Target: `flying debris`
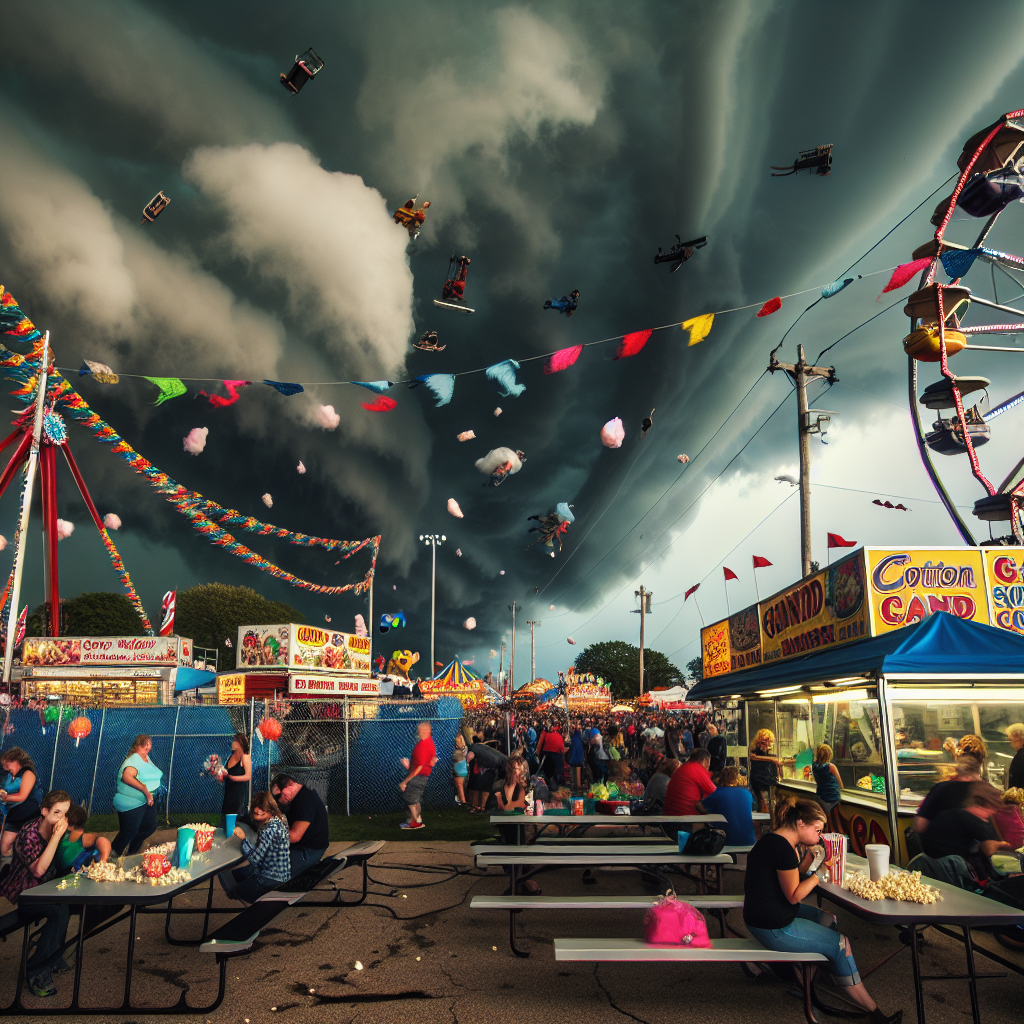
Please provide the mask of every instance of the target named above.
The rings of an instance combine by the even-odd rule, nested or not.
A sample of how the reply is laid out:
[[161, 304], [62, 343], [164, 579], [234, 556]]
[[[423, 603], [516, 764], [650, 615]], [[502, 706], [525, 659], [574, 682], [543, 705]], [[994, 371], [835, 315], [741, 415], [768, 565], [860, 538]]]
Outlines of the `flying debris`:
[[153, 222], [163, 211], [170, 204], [171, 200], [160, 190], [144, 208], [142, 225]]
[[683, 242], [679, 234], [676, 234], [677, 243], [669, 251], [665, 252], [659, 247], [653, 261], [656, 264], [671, 263], [670, 273], [674, 273], [679, 270], [683, 263], [693, 256], [696, 249], [703, 247], [707, 244], [707, 236]]
[[[563, 502], [558, 504], [555, 511], [550, 511], [544, 514], [531, 516], [527, 521], [536, 521], [538, 525], [530, 528], [529, 532], [539, 532], [539, 537], [525, 548], [528, 550], [537, 543], [543, 542], [546, 547], [553, 548], [557, 539], [559, 554], [562, 548], [562, 537], [567, 531], [574, 518], [570, 509], [573, 507]], [[552, 550], [550, 555], [554, 556], [556, 552]]]
[[615, 417], [604, 424], [600, 432], [601, 441], [604, 446], [610, 448], [618, 448], [622, 445], [625, 435], [624, 429], [621, 418]]
[[188, 453], [197, 456], [204, 451], [209, 433], [209, 429], [205, 427], [201, 428], [197, 428], [191, 429], [187, 436], [183, 438], [183, 450]]
[[500, 570], [499, 573], [499, 575], [505, 575], [505, 570]]
[[[102, 521], [104, 526], [107, 530], [119, 530], [122, 524], [120, 517], [113, 513], [109, 513], [104, 516]], [[4, 546], [0, 546], [0, 550], [2, 550]]]
[[644, 438], [653, 425], [653, 416], [656, 409], [652, 409], [651, 413], [641, 421], [641, 439]]
[[468, 267], [471, 261], [469, 257], [454, 255], [450, 257], [448, 273], [442, 289], [442, 300], [433, 299], [435, 306], [464, 313], [471, 313], [476, 312], [465, 303], [464, 294], [468, 271]]
[[563, 296], [559, 299], [546, 300], [543, 307], [545, 310], [552, 309], [571, 317], [577, 309], [580, 293], [578, 289], [571, 292], [568, 296]]
[[300, 460], [296, 468], [297, 473], [301, 475], [306, 474], [306, 468], [303, 462]]
[[553, 611], [555, 610], [555, 606], [556, 605], [552, 604], [549, 606], [549, 610]]
[[874, 499], [871, 503], [889, 509], [907, 511], [912, 511], [901, 503], [895, 505], [888, 500], [883, 501], [880, 499]]
[[418, 194], [393, 213], [393, 220], [407, 229], [410, 238], [414, 240], [418, 235], [425, 220], [425, 211], [431, 206], [430, 201], [425, 201], [421, 207], [415, 206]]
[[436, 331], [429, 331], [424, 333], [417, 341], [413, 343], [413, 347], [423, 351], [434, 352], [442, 352], [446, 347], [446, 345], [440, 345], [438, 339], [438, 335]]
[[404, 628], [407, 624], [404, 612], [400, 611], [395, 614], [383, 613], [380, 620], [379, 627], [379, 632], [385, 633], [394, 628]]
[[494, 409], [493, 414], [496, 417], [500, 416], [504, 410], [499, 406]]
[[821, 176], [826, 176], [831, 173], [833, 144], [826, 144], [804, 151], [800, 151], [797, 158], [792, 165], [782, 166], [771, 165], [772, 171], [781, 171], [781, 174], [774, 174], [770, 176], [786, 176], [794, 174], [801, 170], [807, 169]]
[[677, 461], [683, 464], [689, 463], [690, 459], [688, 455], [684, 454], [677, 455]]
[[457, 518], [464, 518], [464, 515], [457, 501], [453, 498], [449, 498], [447, 504], [447, 511], [453, 516]]
[[309, 81], [325, 66], [323, 62], [311, 47], [302, 54], [295, 56], [295, 63], [287, 74], [280, 74], [280, 83], [293, 94], [298, 94], [305, 85]]
[[266, 507], [271, 508], [273, 507], [273, 499], [270, 493], [264, 493], [261, 500], [265, 505]]
[[457, 557], [462, 557], [462, 552], [460, 548], [456, 548], [456, 553]]
[[474, 617], [468, 617], [463, 624], [464, 628], [468, 630], [472, 630], [476, 628], [477, 623]]
[[567, 642], [571, 645], [575, 646], [577, 643], [573, 638], [569, 637], [567, 637]]
[[324, 617], [326, 623], [331, 623], [332, 620], [330, 616], [326, 615]]
[[463, 432], [462, 432], [457, 435], [457, 441], [464, 442], [476, 438], [475, 432], [472, 430], [468, 430]]
[[105, 384], [118, 384], [120, 379], [119, 375], [112, 370], [108, 365], [91, 360], [86, 359], [79, 371], [79, 376], [91, 374], [96, 381]]
[[59, 518], [56, 521], [56, 532], [58, 540], [64, 540], [71, 536], [75, 529], [74, 524]]
[[475, 462], [476, 468], [482, 473], [490, 476], [490, 485], [497, 487], [509, 476], [519, 472], [526, 458], [523, 452], [505, 447], [501, 447], [492, 450], [485, 456]]
[[787, 483], [794, 487], [799, 486], [799, 481], [789, 474], [783, 474], [776, 477], [773, 479], [779, 482]]

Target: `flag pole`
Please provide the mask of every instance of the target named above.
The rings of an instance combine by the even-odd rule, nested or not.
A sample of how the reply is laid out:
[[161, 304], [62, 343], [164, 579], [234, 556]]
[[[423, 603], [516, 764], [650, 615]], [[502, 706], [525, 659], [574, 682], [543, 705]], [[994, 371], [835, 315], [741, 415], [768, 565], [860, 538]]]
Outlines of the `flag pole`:
[[731, 608], [729, 602], [727, 585], [728, 581], [723, 572], [723, 581], [725, 592], [726, 599], [727, 603], [727, 615], [731, 617]]
[[699, 602], [698, 604], [697, 600], [695, 595], [695, 603], [702, 622], [702, 626], [706, 625], [706, 623], [702, 613], [699, 607]]
[[755, 581], [755, 590], [758, 604], [760, 603], [759, 588], [757, 580], [756, 569], [756, 565], [753, 570], [753, 573]]

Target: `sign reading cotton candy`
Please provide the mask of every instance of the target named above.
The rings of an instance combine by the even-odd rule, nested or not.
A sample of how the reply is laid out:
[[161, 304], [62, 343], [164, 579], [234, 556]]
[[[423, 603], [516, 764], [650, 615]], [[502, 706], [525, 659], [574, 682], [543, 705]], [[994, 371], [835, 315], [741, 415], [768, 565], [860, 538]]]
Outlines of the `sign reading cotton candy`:
[[183, 438], [183, 445], [184, 451], [197, 457], [205, 448], [209, 431], [207, 427], [197, 428], [190, 430], [187, 436]]
[[621, 418], [616, 417], [605, 423], [600, 432], [601, 441], [604, 446], [610, 448], [618, 448], [622, 445], [625, 435], [623, 424]]

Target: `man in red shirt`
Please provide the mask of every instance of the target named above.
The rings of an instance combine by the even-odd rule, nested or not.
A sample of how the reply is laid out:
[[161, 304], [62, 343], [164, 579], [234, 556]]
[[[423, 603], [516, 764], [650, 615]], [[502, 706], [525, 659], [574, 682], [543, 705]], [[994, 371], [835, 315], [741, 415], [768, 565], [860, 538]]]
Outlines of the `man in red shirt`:
[[[662, 814], [668, 816], [698, 814], [697, 803], [717, 789], [708, 772], [710, 755], [705, 748], [695, 747], [685, 762], [673, 773], [668, 784]], [[681, 826], [667, 824], [662, 827], [670, 837], [674, 838]]]
[[417, 728], [419, 738], [413, 749], [411, 758], [401, 762], [408, 770], [408, 774], [399, 785], [403, 800], [408, 807], [409, 819], [398, 826], [404, 829], [420, 829], [425, 827], [421, 815], [422, 798], [433, 766], [437, 761], [435, 745], [431, 737], [431, 725], [426, 722], [420, 722]]

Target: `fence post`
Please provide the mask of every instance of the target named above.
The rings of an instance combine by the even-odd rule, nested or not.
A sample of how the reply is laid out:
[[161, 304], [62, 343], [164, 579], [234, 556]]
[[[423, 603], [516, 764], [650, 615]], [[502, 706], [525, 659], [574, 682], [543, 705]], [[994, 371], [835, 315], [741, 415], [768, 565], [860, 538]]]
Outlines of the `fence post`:
[[165, 802], [165, 823], [169, 824], [171, 789], [173, 774], [174, 759], [181, 705], [177, 703], [175, 719], [172, 736], [172, 744], [168, 769], [168, 773], [167, 792]]
[[345, 767], [346, 789], [346, 816], [350, 816], [350, 758], [349, 735], [349, 699], [346, 695], [344, 699], [345, 741]]
[[[255, 728], [254, 722], [255, 708], [255, 697], [250, 697], [250, 707], [249, 730], [248, 729], [250, 752], [250, 765], [251, 763], [251, 754]], [[250, 775], [247, 807], [251, 807], [253, 794], [253, 784], [254, 780], [252, 771], [250, 771]]]
[[105, 721], [105, 713], [106, 709], [105, 704], [101, 711], [101, 721], [98, 736], [97, 746], [91, 785], [87, 809], [90, 815], [92, 814], [92, 806], [99, 761], [101, 756], [103, 736]]
[[58, 747], [63, 715], [63, 705], [59, 706], [59, 716], [56, 725], [56, 732], [53, 751], [49, 784], [48, 791], [53, 790]]

